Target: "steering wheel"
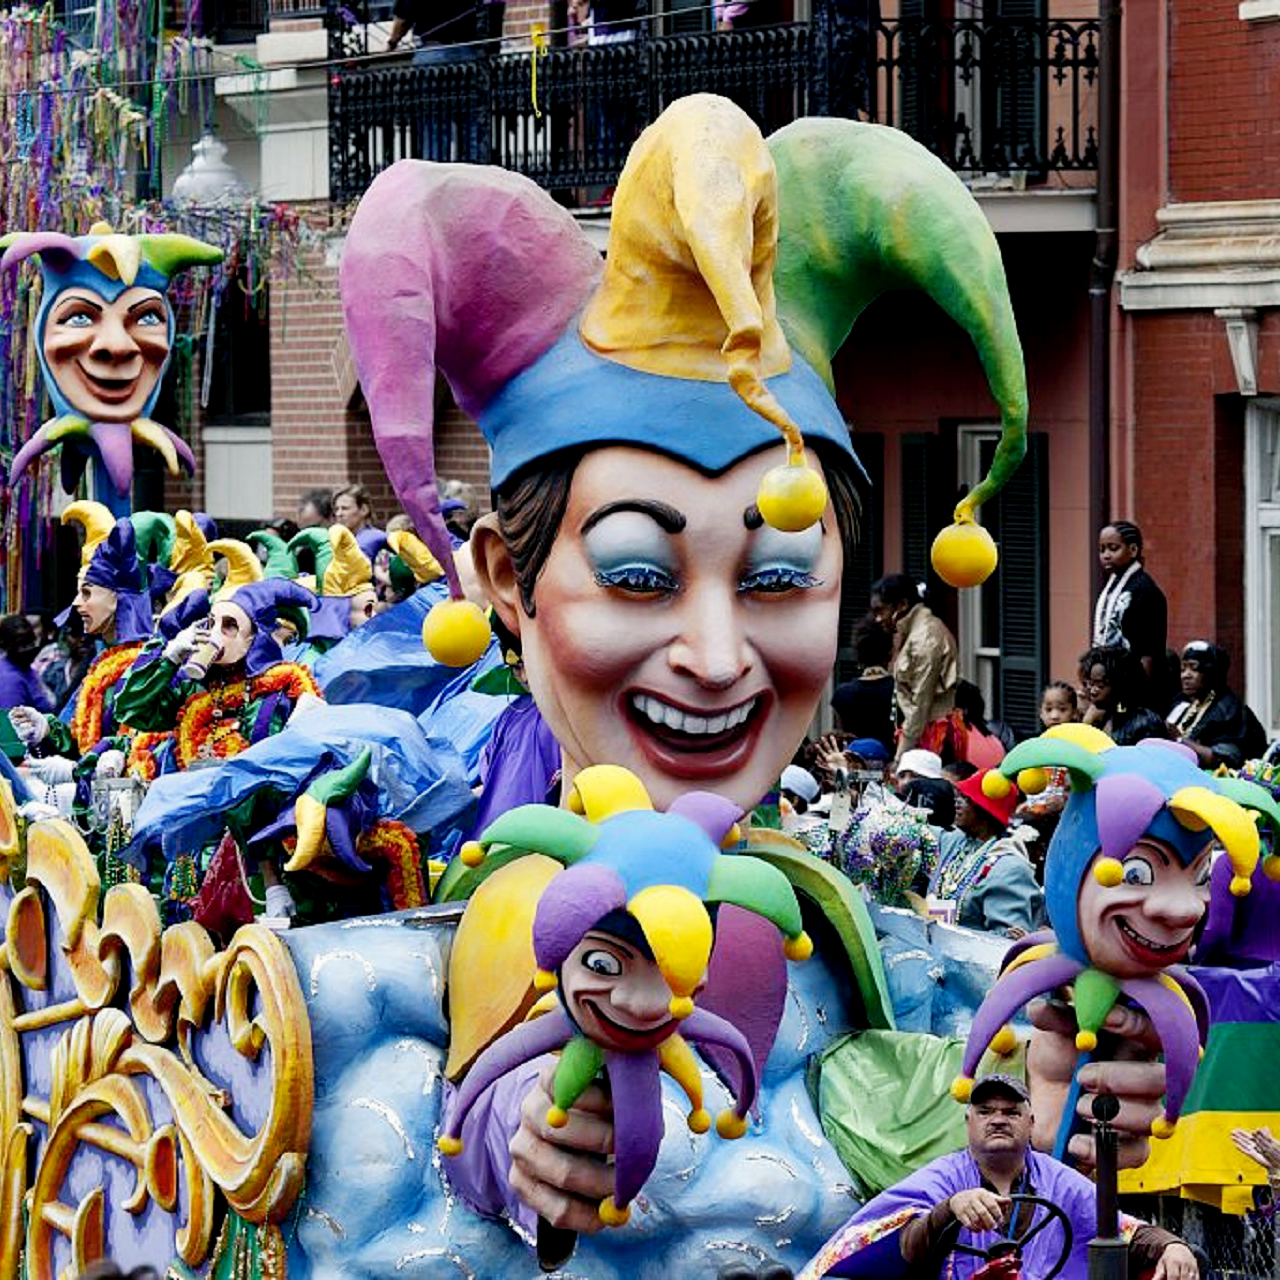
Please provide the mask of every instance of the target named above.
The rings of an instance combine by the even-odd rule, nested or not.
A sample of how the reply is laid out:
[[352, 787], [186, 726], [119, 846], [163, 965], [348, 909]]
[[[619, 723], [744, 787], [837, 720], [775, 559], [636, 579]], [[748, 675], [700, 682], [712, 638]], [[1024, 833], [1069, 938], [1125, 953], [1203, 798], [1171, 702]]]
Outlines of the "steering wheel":
[[[1011, 1211], [1012, 1220], [1016, 1222], [1019, 1204], [1026, 1203], [1042, 1207], [1048, 1212], [1038, 1222], [1034, 1220], [1020, 1235], [999, 1241], [985, 1250], [956, 1242], [949, 1251], [965, 1253], [978, 1257], [989, 1263], [1003, 1257], [1014, 1256], [1019, 1258], [1024, 1247], [1053, 1221], [1060, 1221], [1063, 1232], [1063, 1243], [1061, 1252], [1055, 1263], [1042, 1280], [1052, 1280], [1064, 1267], [1072, 1251], [1073, 1235], [1070, 1221], [1062, 1209], [1054, 1202], [1036, 1195], [1026, 1194], [1014, 1194], [1009, 1197], [1013, 1204]], [[948, 1225], [947, 1231], [955, 1230], [958, 1237], [960, 1226], [957, 1220]]]

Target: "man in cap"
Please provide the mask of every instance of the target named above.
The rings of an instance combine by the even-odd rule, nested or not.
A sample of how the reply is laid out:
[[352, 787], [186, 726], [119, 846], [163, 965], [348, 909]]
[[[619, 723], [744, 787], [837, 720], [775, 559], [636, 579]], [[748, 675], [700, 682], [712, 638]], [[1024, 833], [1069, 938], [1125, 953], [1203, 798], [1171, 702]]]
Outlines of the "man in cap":
[[[1083, 1278], [1088, 1274], [1087, 1243], [1097, 1235], [1096, 1186], [1080, 1173], [1030, 1146], [1034, 1120], [1028, 1088], [1018, 1076], [992, 1073], [975, 1082], [967, 1110], [967, 1148], [936, 1159], [868, 1203], [802, 1273], [804, 1277], [912, 1274], [938, 1275], [957, 1244], [981, 1251], [1024, 1236], [1045, 1217], [1046, 1209], [1011, 1197], [1033, 1195], [1057, 1204], [1071, 1224], [1070, 1251], [1062, 1276]], [[1121, 1229], [1128, 1243], [1131, 1273], [1151, 1271], [1156, 1280], [1197, 1280], [1199, 1263], [1186, 1244], [1167, 1231], [1122, 1214]], [[1066, 1244], [1061, 1223], [1054, 1220], [1022, 1245], [1022, 1274], [1029, 1279], [1049, 1274]], [[983, 1258], [956, 1251], [947, 1274], [966, 1278], [984, 1265]]]

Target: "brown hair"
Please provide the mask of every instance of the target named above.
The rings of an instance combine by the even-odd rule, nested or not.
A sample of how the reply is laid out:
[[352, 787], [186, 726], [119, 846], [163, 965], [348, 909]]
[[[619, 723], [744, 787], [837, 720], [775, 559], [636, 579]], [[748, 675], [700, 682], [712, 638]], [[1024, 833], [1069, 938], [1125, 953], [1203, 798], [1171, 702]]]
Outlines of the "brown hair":
[[[555, 453], [519, 473], [493, 496], [500, 532], [508, 550], [525, 613], [532, 618], [535, 612], [534, 593], [537, 579], [549, 556], [565, 513], [574, 472], [586, 450], [579, 448]], [[856, 548], [861, 510], [860, 475], [846, 455], [817, 441], [812, 444], [823, 465], [847, 564]]]

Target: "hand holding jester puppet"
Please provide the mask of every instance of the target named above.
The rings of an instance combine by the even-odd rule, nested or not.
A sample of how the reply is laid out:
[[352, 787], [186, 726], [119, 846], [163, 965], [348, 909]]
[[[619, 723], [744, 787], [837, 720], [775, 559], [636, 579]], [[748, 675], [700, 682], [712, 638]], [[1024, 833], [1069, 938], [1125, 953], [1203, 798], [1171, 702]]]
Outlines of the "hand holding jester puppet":
[[180, 234], [125, 235], [113, 232], [106, 223], [95, 223], [86, 236], [74, 237], [58, 232], [12, 233], [0, 238], [0, 270], [11, 268], [32, 256], [40, 257], [43, 293], [36, 321], [36, 350], [55, 413], [16, 454], [8, 480], [12, 486], [39, 456], [60, 444], [62, 487], [73, 493], [90, 458], [99, 461], [109, 482], [100, 496], [117, 516], [128, 514], [133, 471], [132, 448], [135, 440], [160, 452], [171, 474], [195, 470], [192, 452], [176, 434], [150, 419], [171, 353], [176, 321], [166, 295], [172, 276], [186, 267], [218, 263], [223, 254], [215, 247]]
[[[755, 857], [720, 852], [723, 842], [736, 840], [741, 809], [713, 793], [689, 792], [663, 813], [654, 812], [638, 777], [615, 766], [592, 766], [574, 780], [576, 805], [590, 816], [542, 805], [527, 805], [502, 815], [462, 857], [472, 863], [482, 862], [486, 848], [518, 848], [546, 854], [567, 866], [545, 884], [531, 925], [537, 989], [545, 993], [524, 1022], [490, 1045], [469, 1069], [442, 1127], [439, 1147], [447, 1157], [460, 1154], [465, 1117], [485, 1089], [513, 1068], [551, 1050], [560, 1050], [547, 1122], [555, 1129], [568, 1123], [568, 1111], [602, 1070], [609, 1077], [615, 1118], [615, 1191], [598, 1209], [605, 1225], [620, 1226], [628, 1220], [630, 1204], [655, 1166], [664, 1127], [659, 1071], [674, 1077], [689, 1098], [688, 1126], [698, 1134], [710, 1129], [699, 1070], [689, 1044], [719, 1053], [736, 1100], [715, 1122], [723, 1138], [741, 1137], [758, 1089], [758, 1069], [752, 1046], [734, 1024], [694, 1004], [706, 978], [714, 935], [710, 907], [732, 903], [773, 923], [785, 937], [784, 952], [790, 960], [806, 960], [813, 947], [803, 930], [796, 893], [781, 870]], [[481, 897], [476, 920], [486, 911]]]
[[[1193, 755], [1181, 745], [1153, 739], [1123, 748], [1089, 725], [1061, 725], [1013, 749], [983, 783], [997, 794], [1015, 776], [1024, 792], [1043, 789], [1045, 768], [1065, 768], [1072, 788], [1048, 851], [1045, 874], [1046, 902], [1053, 930], [1022, 939], [975, 1018], [952, 1094], [966, 1101], [981, 1054], [1011, 1039], [1003, 1025], [1031, 997], [1071, 986], [1077, 1023], [1078, 1068], [1091, 1058], [1106, 1016], [1118, 1002], [1129, 1001], [1145, 1010], [1163, 1047], [1167, 1077], [1163, 1115], [1151, 1127], [1155, 1137], [1171, 1134], [1189, 1089], [1208, 1029], [1207, 1001], [1196, 980], [1180, 966], [1187, 959], [1208, 904], [1211, 846], [1219, 842], [1232, 865], [1231, 893], [1246, 895], [1260, 853], [1255, 813], [1280, 828], [1280, 809], [1266, 790], [1241, 779], [1212, 777], [1199, 769]], [[1074, 1105], [1067, 1106], [1055, 1154], [1063, 1153], [1074, 1116]]]

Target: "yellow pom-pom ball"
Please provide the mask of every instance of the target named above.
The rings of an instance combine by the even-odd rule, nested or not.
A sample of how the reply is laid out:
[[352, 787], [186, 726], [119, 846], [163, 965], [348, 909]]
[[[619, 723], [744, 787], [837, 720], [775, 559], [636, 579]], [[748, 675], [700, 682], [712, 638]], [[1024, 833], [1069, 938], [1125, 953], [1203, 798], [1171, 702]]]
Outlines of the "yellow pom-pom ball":
[[733, 1109], [727, 1109], [720, 1112], [716, 1121], [716, 1129], [719, 1136], [727, 1140], [736, 1140], [745, 1134], [747, 1127], [746, 1117], [738, 1115]]
[[687, 1120], [688, 1127], [692, 1132], [702, 1134], [708, 1132], [713, 1122], [709, 1112], [704, 1108], [697, 1108], [689, 1113]]
[[1251, 886], [1251, 882], [1249, 878], [1244, 876], [1233, 876], [1230, 882], [1229, 889], [1230, 893], [1234, 896], [1240, 897], [1247, 896], [1250, 892]]
[[546, 1116], [546, 1121], [549, 1126], [556, 1129], [560, 1129], [566, 1126], [568, 1121], [568, 1114], [566, 1110], [557, 1105], [552, 1105], [548, 1110]]
[[616, 1205], [612, 1196], [604, 1198], [599, 1207], [598, 1212], [600, 1219], [607, 1227], [620, 1227], [626, 1225], [630, 1217], [630, 1206], [620, 1208]]
[[1163, 1115], [1158, 1117], [1152, 1122], [1151, 1133], [1153, 1137], [1163, 1139], [1171, 1137], [1175, 1130], [1176, 1122]]
[[478, 866], [485, 860], [485, 850], [478, 841], [470, 840], [463, 843], [458, 850], [458, 855], [464, 865], [473, 868]]
[[463, 1145], [461, 1138], [446, 1135], [442, 1135], [437, 1140], [437, 1149], [446, 1157], [455, 1157], [462, 1153]]
[[827, 488], [821, 476], [805, 463], [789, 464], [771, 468], [763, 477], [757, 495], [757, 506], [764, 521], [771, 527], [788, 532], [798, 532], [810, 527], [821, 518], [828, 501]]
[[1093, 869], [1093, 874], [1097, 883], [1105, 888], [1117, 887], [1122, 881], [1124, 874], [1122, 864], [1116, 858], [1104, 857], [1098, 860]]
[[688, 1017], [694, 1012], [694, 1002], [690, 996], [673, 996], [669, 1004], [669, 1011], [672, 1017], [680, 1021]]
[[1049, 776], [1046, 769], [1039, 767], [1032, 767], [1020, 771], [1017, 776], [1018, 787], [1025, 795], [1036, 795], [1044, 791], [1049, 786]]
[[1012, 790], [1012, 784], [1004, 775], [993, 769], [988, 771], [983, 777], [981, 787], [984, 795], [993, 800], [1000, 800], [1006, 798]]
[[1265, 875], [1270, 879], [1274, 881], [1280, 881], [1280, 856], [1272, 854], [1265, 857], [1262, 864], [1262, 868]]
[[955, 1078], [950, 1087], [951, 1096], [958, 1102], [967, 1103], [970, 1098], [974, 1082], [972, 1078], [964, 1075]]
[[784, 954], [788, 960], [795, 962], [801, 962], [809, 959], [813, 952], [813, 944], [806, 932], [802, 931], [793, 938], [786, 938], [783, 946]]
[[1018, 1039], [1012, 1027], [1005, 1025], [992, 1039], [989, 1046], [991, 1051], [1002, 1057], [1012, 1054], [1018, 1046]]
[[536, 991], [544, 993], [557, 989], [558, 981], [556, 973], [538, 968], [535, 973], [533, 985]]
[[995, 569], [998, 559], [997, 547], [989, 532], [971, 520], [961, 520], [943, 529], [934, 540], [931, 551], [931, 562], [938, 575], [951, 586], [958, 588], [974, 587], [984, 582]]
[[1087, 1030], [1081, 1030], [1076, 1033], [1075, 1042], [1076, 1049], [1083, 1052], [1091, 1052], [1096, 1049], [1098, 1041], [1097, 1036], [1094, 1032]]
[[467, 667], [478, 661], [487, 648], [491, 638], [491, 629], [483, 611], [471, 601], [451, 599], [437, 603], [429, 612], [423, 624], [422, 634], [424, 644], [434, 659], [444, 665], [457, 668]]

